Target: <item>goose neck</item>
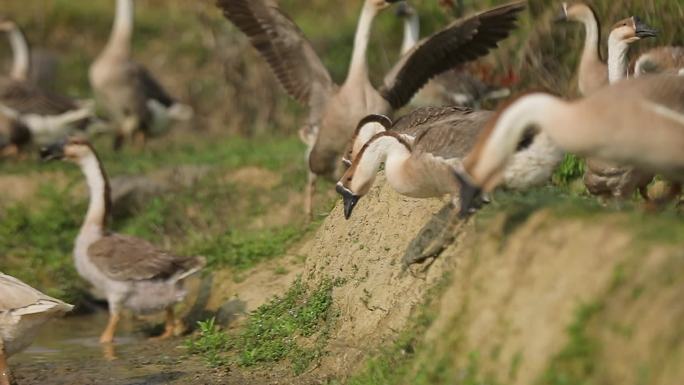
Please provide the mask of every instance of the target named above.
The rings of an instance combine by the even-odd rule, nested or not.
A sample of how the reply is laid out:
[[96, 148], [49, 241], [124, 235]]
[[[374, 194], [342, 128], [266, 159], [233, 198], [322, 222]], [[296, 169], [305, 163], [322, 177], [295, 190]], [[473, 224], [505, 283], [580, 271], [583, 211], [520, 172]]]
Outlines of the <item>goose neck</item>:
[[18, 80], [28, 80], [29, 64], [29, 48], [24, 35], [18, 27], [8, 31], [10, 44], [13, 52], [13, 64], [11, 74], [11, 78]]
[[609, 82], [612, 83], [628, 77], [628, 57], [629, 45], [625, 42], [618, 39], [611, 35], [609, 38], [608, 62]]
[[404, 19], [404, 33], [403, 40], [401, 48], [401, 54], [402, 56], [409, 52], [413, 47], [417, 45], [419, 39], [420, 33], [420, 22], [419, 18], [417, 14], [413, 14]]
[[401, 162], [410, 156], [410, 150], [399, 139], [392, 135], [378, 135], [369, 142], [366, 149], [360, 154], [361, 158], [357, 167], [354, 178], [354, 185], [352, 185], [352, 189], [361, 187], [366, 184], [365, 182], [374, 178], [383, 162], [389, 167], [390, 163], [394, 167], [398, 167]]
[[109, 40], [105, 49], [106, 52], [110, 54], [119, 54], [126, 55], [130, 52], [133, 29], [134, 8], [133, 4], [133, 0], [116, 0], [116, 10], [113, 27]]
[[81, 231], [84, 232], [95, 232], [99, 234], [103, 234], [107, 226], [107, 221], [111, 205], [110, 188], [108, 179], [97, 156], [93, 153], [84, 157], [79, 161], [79, 165], [86, 178], [90, 198], [87, 213]]
[[354, 42], [351, 64], [350, 67], [346, 82], [353, 81], [357, 79], [363, 80], [368, 78], [368, 71], [366, 53], [369, 43], [372, 24], [374, 19], [378, 12], [369, 2], [366, 2], [362, 10], [355, 35]]
[[565, 102], [548, 94], [537, 93], [523, 97], [502, 112], [494, 123], [494, 127], [484, 145], [466, 160], [466, 168], [471, 176], [481, 185], [485, 185], [497, 183], [491, 179], [498, 175], [515, 152], [519, 142], [526, 130], [531, 127], [535, 127], [547, 133], [553, 139], [559, 138], [558, 143], [562, 142], [564, 127], [561, 123], [565, 120]]
[[585, 39], [583, 53], [583, 61], [589, 61], [602, 62], [600, 50], [600, 39], [601, 41], [600, 25], [593, 12], [590, 11], [581, 19], [585, 29]]

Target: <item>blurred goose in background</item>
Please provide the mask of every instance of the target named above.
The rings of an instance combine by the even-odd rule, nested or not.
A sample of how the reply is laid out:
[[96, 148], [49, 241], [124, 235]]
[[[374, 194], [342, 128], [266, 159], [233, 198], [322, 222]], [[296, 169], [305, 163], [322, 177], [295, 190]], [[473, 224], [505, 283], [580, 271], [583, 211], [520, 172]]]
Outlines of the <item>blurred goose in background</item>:
[[[22, 32], [14, 21], [7, 19], [0, 19], [0, 30], [8, 34], [13, 53], [13, 65], [9, 77], [0, 77], [0, 113], [8, 119], [20, 123], [14, 127], [29, 128], [30, 134], [29, 140], [40, 145], [44, 145], [73, 132], [85, 130], [89, 125], [94, 114], [94, 106], [90, 103], [79, 103], [70, 98], [41, 88], [29, 80], [29, 71], [30, 63], [29, 48]], [[14, 137], [23, 136], [15, 133]]]
[[517, 14], [524, 9], [524, 4], [519, 2], [502, 6], [456, 21], [443, 30], [418, 44], [396, 64], [386, 77], [384, 86], [377, 90], [370, 84], [366, 54], [373, 20], [378, 13], [396, 0], [365, 0], [357, 27], [351, 61], [346, 80], [339, 86], [335, 84], [310, 43], [292, 20], [282, 12], [273, 0], [217, 0], [225, 16], [250, 38], [252, 44], [266, 60], [283, 87], [290, 96], [309, 107], [309, 116], [300, 136], [306, 139], [309, 148], [308, 153], [309, 178], [306, 191], [305, 210], [311, 217], [314, 188], [317, 175], [333, 179], [341, 174], [340, 161], [358, 121], [370, 113], [387, 114], [405, 105], [430, 78], [455, 66], [486, 54], [514, 28]]
[[71, 310], [73, 306], [44, 294], [12, 276], [6, 275], [0, 272], [0, 385], [7, 385], [11, 384], [7, 360], [11, 356], [21, 351], [30, 345], [41, 327], [49, 320], [63, 315]]
[[80, 275], [105, 294], [109, 305], [109, 323], [99, 339], [103, 343], [112, 342], [122, 309], [127, 308], [137, 313], [146, 313], [166, 310], [165, 332], [159, 338], [172, 337], [176, 321], [172, 307], [186, 296], [186, 292], [183, 288], [183, 280], [201, 269], [205, 264], [204, 257], [193, 257], [177, 256], [161, 249], [142, 239], [110, 232], [107, 227], [107, 223], [111, 207], [111, 200], [109, 182], [102, 165], [92, 146], [84, 139], [70, 138], [41, 150], [41, 156], [44, 160], [63, 159], [79, 165], [86, 178], [90, 196], [90, 201], [84, 222], [75, 241], [74, 256], [76, 268]]
[[583, 2], [572, 2], [574, 3], [563, 2], [561, 11], [558, 21], [569, 21], [583, 23], [585, 31], [585, 39], [578, 70], [578, 84], [580, 93], [586, 96], [603, 87], [609, 84], [608, 73], [608, 66], [601, 54], [601, 26], [595, 10], [589, 5]]
[[[461, 166], [461, 161], [469, 151], [494, 113], [490, 111], [476, 111], [461, 107], [429, 107], [417, 110], [400, 118], [393, 126], [387, 117], [369, 116], [361, 122], [356, 132], [353, 148], [357, 148], [360, 143], [364, 143], [360, 149], [349, 154], [354, 159], [336, 186], [336, 190], [344, 199], [345, 218], [349, 217], [360, 197], [366, 194], [372, 185], [381, 163], [385, 162], [387, 182], [400, 194], [416, 198], [438, 197], [448, 194], [458, 194], [459, 187], [453, 171]], [[534, 132], [528, 132], [520, 141], [512, 162], [507, 167], [504, 177], [506, 187], [516, 189], [546, 182], [564, 154], [545, 135], [538, 135]], [[365, 142], [364, 137], [372, 134], [371, 138]]]
[[[586, 168], [583, 181], [587, 189], [591, 194], [604, 197], [613, 197], [621, 199], [628, 199], [638, 190], [643, 199], [649, 200], [648, 191], [648, 186], [653, 179], [653, 175], [628, 166], [624, 166], [596, 159], [588, 158], [586, 162]], [[611, 29], [608, 40], [608, 77], [611, 84], [629, 77], [629, 49], [632, 44], [642, 39], [656, 36], [656, 31], [648, 26], [637, 17], [630, 17], [616, 23]]]
[[148, 136], [167, 127], [171, 120], [190, 120], [194, 114], [191, 107], [177, 102], [159, 83], [146, 68], [133, 60], [131, 47], [134, 19], [134, 9], [133, 0], [116, 0], [116, 12], [113, 26], [108, 43], [90, 67], [89, 78], [97, 100], [108, 113], [116, 125], [114, 148], [119, 150], [125, 141], [130, 140], [135, 136], [142, 143]]
[[650, 74], [665, 73], [670, 73], [684, 75], [684, 47], [667, 46], [663, 47], [657, 47], [650, 50], [640, 56], [635, 65], [635, 76], [641, 76]]
[[[465, 66], [456, 67], [436, 76], [423, 87], [418, 92], [411, 100], [411, 104], [417, 106], [431, 106], [456, 105], [477, 108], [481, 106], [482, 102], [504, 98], [510, 95], [510, 91], [506, 88], [496, 87], [488, 85], [470, 73]], [[420, 42], [420, 20], [417, 10], [406, 1], [402, 1], [397, 7], [397, 16], [404, 20], [404, 36], [401, 51], [402, 56], [406, 54]]]
[[579, 155], [627, 165], [652, 173], [661, 175], [673, 183], [666, 199], [676, 196], [684, 179], [684, 88], [684, 76], [656, 75], [620, 81], [579, 100], [565, 101], [557, 97], [542, 93], [535, 93], [523, 96], [499, 112], [488, 124], [486, 131], [491, 134], [482, 137], [464, 161], [464, 171], [457, 173], [461, 184], [461, 214], [467, 214], [475, 204], [474, 198], [482, 191], [489, 192], [502, 182], [502, 172], [514, 152], [521, 137], [531, 127], [547, 133], [552, 140], [565, 151]]

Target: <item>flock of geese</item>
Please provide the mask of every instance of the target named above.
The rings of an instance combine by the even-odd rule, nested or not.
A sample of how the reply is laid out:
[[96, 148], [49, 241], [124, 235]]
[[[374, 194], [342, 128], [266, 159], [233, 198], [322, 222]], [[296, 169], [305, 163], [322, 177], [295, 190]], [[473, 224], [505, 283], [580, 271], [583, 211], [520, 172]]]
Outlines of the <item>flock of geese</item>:
[[[567, 152], [588, 159], [584, 181], [590, 193], [603, 197], [630, 198], [637, 189], [648, 202], [658, 205], [679, 196], [684, 173], [684, 48], [662, 46], [630, 60], [629, 46], [641, 40], [658, 34], [635, 15], [618, 22], [609, 31], [607, 61], [601, 57], [601, 28], [597, 14], [583, 2], [563, 3], [559, 19], [583, 24], [586, 36], [578, 71], [580, 98], [571, 101], [545, 92], [527, 93], [509, 100], [498, 111], [476, 110], [482, 100], [508, 97], [508, 90], [487, 85], [467, 74], [463, 66], [487, 54], [511, 33], [525, 2], [508, 3], [455, 21], [423, 40], [415, 10], [399, 0], [365, 0], [358, 23], [347, 77], [341, 85], [335, 83], [307, 38], [274, 0], [216, 0], [225, 17], [247, 36], [255, 49], [262, 55], [289, 96], [308, 107], [309, 114], [299, 134], [307, 145], [308, 180], [304, 210], [311, 215], [316, 178], [337, 180], [336, 191], [342, 196], [344, 215], [348, 219], [362, 196], [369, 191], [383, 163], [388, 184], [400, 194], [420, 198], [453, 196], [462, 216], [469, 216], [500, 185], [508, 189], [524, 189], [546, 183]], [[111, 232], [107, 225], [111, 204], [109, 179], [93, 147], [83, 136], [97, 120], [93, 101], [78, 101], [43, 88], [30, 79], [30, 50], [19, 27], [9, 19], [0, 19], [0, 30], [7, 33], [15, 57], [10, 75], [0, 78], [0, 148], [6, 154], [15, 153], [30, 142], [40, 146], [43, 160], [65, 160], [79, 166], [86, 178], [90, 199], [85, 219], [75, 241], [74, 260], [78, 273], [107, 297], [110, 319], [99, 341], [111, 344], [123, 308], [139, 313], [166, 311], [166, 326], [162, 338], [172, 336], [177, 322], [172, 307], [184, 298], [183, 280], [204, 267], [205, 258], [178, 256], [160, 249], [144, 240]], [[104, 107], [112, 123], [115, 148], [132, 141], [142, 141], [170, 119], [190, 119], [193, 110], [172, 98], [144, 67], [132, 59], [133, 0], [117, 0], [114, 24], [108, 43], [89, 69], [89, 78], [98, 105]], [[43, 322], [72, 310], [70, 305], [45, 295], [14, 278], [0, 274], [0, 385], [10, 384], [6, 358], [26, 347]], [[398, 14], [405, 19], [403, 54], [378, 87], [371, 84], [366, 56], [374, 17], [395, 2], [401, 2]], [[646, 189], [656, 175], [669, 182], [669, 192], [654, 199]], [[394, 120], [388, 116], [410, 103], [421, 107]], [[477, 92], [449, 87], [454, 82]]]

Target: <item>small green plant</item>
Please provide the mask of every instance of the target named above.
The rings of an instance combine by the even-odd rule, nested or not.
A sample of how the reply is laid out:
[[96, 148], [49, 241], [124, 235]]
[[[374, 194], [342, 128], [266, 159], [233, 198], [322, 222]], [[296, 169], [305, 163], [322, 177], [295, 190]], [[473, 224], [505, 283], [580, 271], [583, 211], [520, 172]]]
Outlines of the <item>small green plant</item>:
[[215, 318], [198, 322], [199, 332], [199, 337], [185, 340], [185, 345], [189, 352], [193, 354], [197, 354], [202, 356], [210, 366], [215, 367], [225, 365], [228, 361], [224, 354], [229, 347], [229, 337], [215, 325]]
[[567, 154], [564, 159], [555, 172], [552, 179], [557, 185], [564, 186], [568, 186], [573, 181], [583, 176], [585, 168], [584, 160], [572, 154]]
[[[334, 316], [332, 309], [332, 297], [333, 281], [326, 281], [310, 293], [304, 284], [298, 279], [283, 297], [277, 297], [268, 303], [260, 307], [252, 314], [243, 331], [236, 339], [235, 345], [239, 350], [238, 363], [244, 366], [251, 366], [261, 363], [268, 363], [280, 361], [284, 359], [290, 359], [295, 374], [301, 373], [307, 369], [314, 360], [319, 358], [323, 353], [323, 348], [328, 337], [327, 331], [333, 320]], [[300, 340], [310, 340], [312, 347], [305, 347]]]

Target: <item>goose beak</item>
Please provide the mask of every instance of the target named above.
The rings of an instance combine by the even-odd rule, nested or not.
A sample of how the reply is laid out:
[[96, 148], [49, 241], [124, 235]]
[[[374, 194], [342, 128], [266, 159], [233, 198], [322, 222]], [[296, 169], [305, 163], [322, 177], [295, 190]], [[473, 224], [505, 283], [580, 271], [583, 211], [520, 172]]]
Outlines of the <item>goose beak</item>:
[[562, 3], [561, 8], [557, 15], [553, 18], [554, 22], [563, 22], [568, 20], [567, 15], [567, 3], [563, 2], [565, 3]]
[[639, 17], [634, 16], [635, 30], [635, 36], [641, 39], [645, 38], [654, 37], [658, 36], [658, 31], [648, 25], [639, 18]]
[[336, 186], [336, 192], [342, 196], [344, 205], [344, 213], [345, 219], [349, 219], [354, 208], [358, 202], [360, 198], [359, 196], [353, 194], [350, 190], [345, 187], [339, 182]]
[[480, 188], [475, 185], [471, 182], [469, 177], [460, 171], [454, 171], [454, 174], [460, 186], [460, 191], [459, 198], [461, 206], [459, 213], [460, 218], [466, 218], [476, 211], [480, 207], [482, 200], [480, 197], [482, 192]]
[[40, 156], [41, 160], [46, 161], [63, 159], [65, 155], [64, 154], [64, 147], [66, 143], [65, 141], [62, 141], [43, 147], [40, 150]]
[[405, 18], [410, 16], [414, 14], [414, 10], [413, 9], [406, 1], [402, 1], [398, 6], [396, 10], [396, 16], [401, 18]]

